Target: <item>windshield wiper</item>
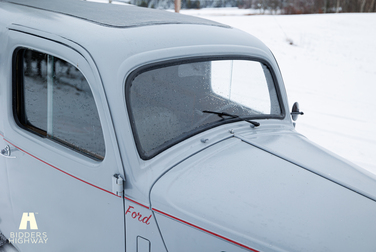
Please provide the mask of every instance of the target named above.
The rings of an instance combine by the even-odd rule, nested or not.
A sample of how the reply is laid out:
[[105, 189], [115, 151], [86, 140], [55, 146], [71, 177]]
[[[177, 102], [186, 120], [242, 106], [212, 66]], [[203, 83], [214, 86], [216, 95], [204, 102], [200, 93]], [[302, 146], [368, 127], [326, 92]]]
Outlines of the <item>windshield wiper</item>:
[[260, 125], [260, 123], [250, 120], [245, 119], [237, 115], [233, 115], [225, 112], [218, 112], [205, 110], [201, 112], [206, 113], [208, 113], [215, 114], [222, 118], [222, 119], [226, 119], [223, 117], [225, 116], [233, 118], [238, 118], [246, 122], [250, 123], [255, 127], [261, 126]]

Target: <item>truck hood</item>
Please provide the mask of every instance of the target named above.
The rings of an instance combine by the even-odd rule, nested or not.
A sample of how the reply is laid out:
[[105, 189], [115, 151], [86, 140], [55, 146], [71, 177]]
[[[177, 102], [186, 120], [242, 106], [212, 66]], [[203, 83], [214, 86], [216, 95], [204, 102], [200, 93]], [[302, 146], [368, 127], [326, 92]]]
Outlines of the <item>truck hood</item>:
[[[177, 238], [169, 231], [171, 222], [178, 223], [227, 241], [240, 248], [256, 251], [262, 250], [285, 251], [371, 251], [376, 245], [375, 233], [376, 221], [376, 204], [375, 199], [376, 181], [344, 161], [334, 157], [297, 134], [286, 134], [277, 136], [246, 137], [238, 136], [222, 141], [191, 157], [171, 169], [156, 182], [151, 191], [151, 203], [159, 226], [168, 248], [170, 242]], [[179, 239], [184, 239], [184, 234], [180, 234]]]

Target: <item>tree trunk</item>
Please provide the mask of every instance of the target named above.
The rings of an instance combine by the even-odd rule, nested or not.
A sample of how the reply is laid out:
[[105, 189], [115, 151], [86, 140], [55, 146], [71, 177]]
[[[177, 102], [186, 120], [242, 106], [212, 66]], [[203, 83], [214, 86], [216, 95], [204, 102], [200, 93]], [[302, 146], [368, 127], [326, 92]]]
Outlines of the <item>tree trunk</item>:
[[360, 10], [361, 13], [364, 12], [364, 8], [366, 1], [367, 0], [362, 0]]
[[176, 0], [174, 1], [175, 5], [175, 12], [178, 13], [180, 12], [181, 4], [181, 0]]
[[324, 6], [323, 13], [327, 13], [328, 3], [328, 1], [326, 0], [324, 2]]
[[369, 12], [373, 12], [374, 10], [374, 8], [375, 0], [372, 0], [371, 5], [370, 3], [370, 7], [368, 11]]

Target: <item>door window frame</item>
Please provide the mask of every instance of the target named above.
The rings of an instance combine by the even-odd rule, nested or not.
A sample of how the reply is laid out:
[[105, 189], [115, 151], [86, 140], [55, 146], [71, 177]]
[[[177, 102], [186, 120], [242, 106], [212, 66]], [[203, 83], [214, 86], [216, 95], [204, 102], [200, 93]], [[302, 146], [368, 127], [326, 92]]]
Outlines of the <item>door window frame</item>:
[[[43, 138], [47, 138], [72, 150], [98, 161], [103, 161], [105, 154], [105, 150], [103, 155], [92, 152], [74, 144], [66, 140], [53, 137], [49, 137], [49, 128], [51, 128], [48, 121], [48, 116], [46, 113], [47, 121], [46, 129], [41, 129], [27, 122], [26, 113], [26, 102], [24, 85], [25, 85], [24, 57], [24, 52], [28, 51], [42, 54], [48, 57], [53, 57], [61, 60], [69, 64], [74, 67], [71, 63], [64, 60], [57, 56], [46, 53], [40, 50], [30, 49], [23, 47], [18, 47], [13, 51], [12, 78], [12, 100], [13, 116], [15, 121], [19, 127]], [[47, 90], [47, 112], [49, 107], [52, 106], [53, 101], [49, 102], [50, 93]], [[82, 72], [76, 68], [85, 79], [86, 83], [89, 86], [92, 97], [93, 95], [91, 86]], [[103, 146], [104, 144], [104, 139], [101, 120], [98, 118], [100, 120], [99, 124], [101, 125], [101, 136], [103, 140]], [[94, 101], [96, 110], [99, 115], [98, 106], [94, 99]]]

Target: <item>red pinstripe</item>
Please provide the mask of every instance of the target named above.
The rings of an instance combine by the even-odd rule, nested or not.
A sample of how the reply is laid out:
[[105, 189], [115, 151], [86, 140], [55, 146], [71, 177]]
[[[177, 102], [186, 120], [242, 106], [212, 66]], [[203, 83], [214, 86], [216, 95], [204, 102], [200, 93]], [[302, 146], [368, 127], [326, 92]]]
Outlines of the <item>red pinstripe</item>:
[[125, 199], [130, 201], [143, 207], [149, 209], [149, 207], [140, 203], [125, 196], [124, 197]]
[[18, 147], [12, 143], [5, 139], [4, 140], [16, 148], [30, 156], [47, 165], [69, 176], [78, 180], [91, 186], [101, 190], [117, 197], [121, 198], [121, 196], [119, 196], [107, 190], [90, 183], [79, 178], [60, 169], [55, 166], [52, 165], [31, 154], [24, 150]]
[[[152, 210], [166, 216], [178, 221], [195, 228], [200, 230], [217, 237], [227, 241], [236, 245], [254, 252], [259, 252], [259, 251], [225, 237], [203, 228], [183, 220], [154, 208], [152, 208]], [[30, 156], [47, 165], [63, 173], [84, 183], [101, 190], [117, 197], [121, 197], [109, 191], [90, 183], [79, 178], [60, 169], [44, 161], [39, 158], [20, 148], [15, 145], [4, 138], [4, 137], [0, 132], [0, 136], [7, 142], [16, 148]], [[145, 208], [149, 209], [149, 207], [129, 198], [124, 196], [124, 199], [128, 200]]]
[[166, 213], [161, 211], [154, 208], [152, 208], [152, 210], [166, 216], [183, 223], [200, 230], [205, 232], [222, 239], [239, 246], [243, 248], [247, 249], [254, 252], [259, 252], [259, 251], [242, 244], [220, 235], [213, 232], [205, 229], [193, 224], [178, 218]]

